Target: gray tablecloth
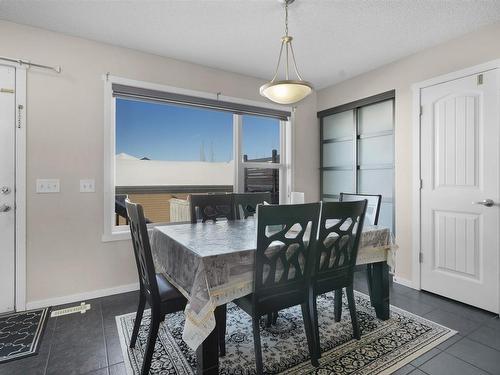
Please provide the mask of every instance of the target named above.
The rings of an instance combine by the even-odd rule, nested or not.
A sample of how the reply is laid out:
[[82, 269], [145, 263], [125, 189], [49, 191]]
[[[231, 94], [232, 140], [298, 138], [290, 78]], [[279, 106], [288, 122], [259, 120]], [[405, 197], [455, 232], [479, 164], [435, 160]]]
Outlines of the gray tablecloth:
[[[185, 310], [186, 320], [183, 333], [183, 340], [194, 350], [199, 346], [215, 327], [215, 307], [229, 302], [252, 292], [254, 252], [256, 247], [256, 226], [254, 220], [239, 220], [192, 224], [180, 224], [155, 227], [151, 235], [152, 250], [156, 271], [164, 274], [189, 300]], [[394, 264], [395, 247], [389, 229], [384, 227], [364, 226], [357, 263], [362, 264], [385, 261], [393, 268]]]

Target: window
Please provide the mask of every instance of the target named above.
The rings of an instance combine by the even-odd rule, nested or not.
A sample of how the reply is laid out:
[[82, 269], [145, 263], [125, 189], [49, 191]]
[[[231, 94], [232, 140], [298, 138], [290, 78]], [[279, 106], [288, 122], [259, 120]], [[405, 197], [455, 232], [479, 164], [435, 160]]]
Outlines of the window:
[[193, 193], [228, 192], [271, 192], [274, 203], [287, 201], [289, 175], [285, 148], [289, 113], [282, 110], [237, 103], [233, 100], [226, 102], [205, 98], [201, 92], [198, 96], [185, 95], [171, 88], [161, 91], [145, 88], [146, 83], [124, 86], [121, 79], [113, 78], [106, 82], [107, 98], [108, 139], [105, 146], [108, 159], [105, 178], [109, 190], [105, 195], [105, 240], [117, 238], [112, 234], [124, 234], [128, 231], [124, 201], [126, 197], [135, 202], [142, 204], [148, 223], [164, 223], [189, 220], [187, 196]]
[[[201, 108], [162, 103], [116, 98], [115, 143], [115, 183], [116, 205], [120, 206], [125, 197], [143, 206], [146, 220], [152, 223], [179, 221], [186, 218], [181, 213], [189, 193], [208, 192], [233, 192], [234, 172], [233, 141], [233, 117], [231, 113]], [[117, 225], [127, 225], [125, 212], [116, 206], [115, 211]]]
[[394, 232], [394, 90], [376, 96], [317, 113], [321, 121], [321, 199], [337, 201], [341, 192], [351, 193], [382, 194], [382, 201], [378, 224], [390, 227]]
[[266, 117], [258, 116], [243, 115], [242, 119], [243, 139], [243, 147], [242, 149], [244, 160], [254, 162], [266, 162], [279, 163], [280, 147], [280, 122], [278, 119]]

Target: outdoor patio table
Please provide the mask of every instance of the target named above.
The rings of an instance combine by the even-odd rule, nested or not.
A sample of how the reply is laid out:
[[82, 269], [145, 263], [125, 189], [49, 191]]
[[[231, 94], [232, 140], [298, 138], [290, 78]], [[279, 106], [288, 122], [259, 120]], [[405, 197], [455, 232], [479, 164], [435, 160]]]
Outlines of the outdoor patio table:
[[[223, 310], [218, 308], [235, 299], [251, 293], [253, 285], [253, 267], [256, 244], [256, 221], [252, 219], [244, 220], [211, 222], [192, 224], [177, 224], [154, 227], [151, 236], [152, 250], [156, 271], [164, 274], [189, 300], [185, 310], [185, 324], [183, 332], [183, 339], [192, 350], [197, 350], [198, 366], [198, 373], [211, 374], [218, 374], [218, 336], [215, 329], [217, 312]], [[356, 264], [371, 264], [371, 300], [379, 319], [389, 319], [389, 268], [394, 266], [395, 246], [389, 229], [381, 226], [365, 226], [361, 238], [360, 247]]]

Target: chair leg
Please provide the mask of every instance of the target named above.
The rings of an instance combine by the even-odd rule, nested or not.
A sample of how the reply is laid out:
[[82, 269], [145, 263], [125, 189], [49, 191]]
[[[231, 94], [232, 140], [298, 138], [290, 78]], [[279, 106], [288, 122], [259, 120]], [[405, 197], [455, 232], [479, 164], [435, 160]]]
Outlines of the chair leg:
[[274, 326], [277, 322], [277, 320], [279, 316], [279, 311], [275, 311], [274, 313], [273, 311], [272, 318], [272, 323]]
[[352, 285], [348, 287], [346, 287], [346, 292], [351, 319], [352, 323], [354, 338], [358, 340], [359, 340], [361, 336], [360, 332], [359, 323], [357, 318], [355, 302], [354, 297], [353, 287]]
[[301, 305], [304, 325], [308, 347], [312, 364], [316, 367], [320, 366], [318, 360], [319, 357], [316, 348], [316, 344], [315, 331], [313, 327], [313, 324], [311, 315], [311, 311], [312, 307], [310, 302]]
[[342, 313], [342, 289], [337, 289], [339, 290], [335, 290], [334, 299], [334, 318], [335, 322], [340, 322]]
[[254, 346], [256, 365], [256, 367], [257, 375], [262, 375], [263, 373], [263, 363], [261, 346], [260, 333], [260, 317], [253, 317], [253, 326]]
[[154, 311], [154, 308], [152, 307], [152, 311], [150, 328], [147, 345], [146, 346], [141, 373], [141, 375], [148, 375], [151, 364], [153, 354], [159, 328], [160, 323], [162, 319], [161, 315], [158, 311]]
[[318, 360], [321, 356], [321, 348], [320, 344], [319, 327], [319, 323], [317, 307], [317, 296], [313, 296], [312, 301], [312, 303], [310, 307], [311, 309], [312, 327], [314, 331], [314, 335], [316, 348], [317, 352], [316, 352]]
[[268, 313], [266, 319], [266, 326], [267, 328], [271, 327], [272, 323], [273, 325], [274, 317], [274, 312], [270, 313]]
[[275, 311], [271, 313], [269, 313], [267, 314], [266, 323], [266, 327], [271, 327], [271, 325], [275, 325], [277, 321], [279, 315], [279, 311]]
[[218, 308], [220, 309], [216, 314], [216, 325], [218, 330], [219, 340], [219, 355], [222, 357], [226, 355], [226, 344], [225, 340], [226, 332], [227, 308], [227, 307], [226, 303]]
[[141, 290], [138, 308], [136, 315], [134, 326], [131, 338], [130, 344], [130, 348], [134, 348], [138, 334], [145, 306], [146, 300], [146, 299], [144, 295]]
[[367, 264], [366, 271], [367, 280], [368, 292], [370, 297], [370, 301], [372, 306], [374, 305], [372, 301], [373, 300], [372, 296], [373, 292], [373, 276], [372, 278], [373, 272], [373, 268], [372, 264]]

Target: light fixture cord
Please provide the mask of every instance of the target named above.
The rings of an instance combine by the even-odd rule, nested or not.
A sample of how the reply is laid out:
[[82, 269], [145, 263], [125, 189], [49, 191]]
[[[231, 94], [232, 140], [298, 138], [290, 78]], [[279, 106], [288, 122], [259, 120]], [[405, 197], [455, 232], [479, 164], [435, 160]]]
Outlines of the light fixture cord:
[[[289, 46], [290, 42], [286, 41], [286, 54], [285, 75], [285, 79], [289, 81]], [[289, 1], [285, 0], [285, 37], [288, 37], [288, 2]]]
[[285, 1], [285, 36], [288, 36], [288, 1]]

